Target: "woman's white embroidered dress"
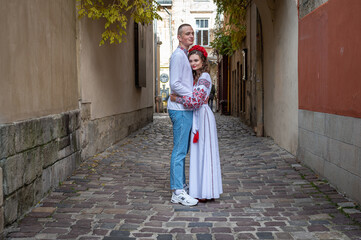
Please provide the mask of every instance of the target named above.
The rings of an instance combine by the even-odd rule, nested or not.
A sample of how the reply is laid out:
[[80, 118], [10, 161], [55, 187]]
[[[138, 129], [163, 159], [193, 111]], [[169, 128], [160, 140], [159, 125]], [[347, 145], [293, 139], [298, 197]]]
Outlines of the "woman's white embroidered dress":
[[[185, 96], [181, 97], [177, 97], [177, 102], [182, 103], [185, 107], [194, 109], [193, 114], [193, 122], [191, 138], [190, 155], [189, 189], [189, 195], [195, 198], [206, 199], [219, 198], [223, 192], [222, 183], [220, 161], [218, 145], [217, 130], [214, 115], [207, 103], [206, 100], [210, 93], [212, 85], [210, 75], [207, 73], [202, 73], [198, 81], [193, 88], [193, 96], [189, 97]], [[193, 140], [198, 130], [199, 138], [196, 144]]]

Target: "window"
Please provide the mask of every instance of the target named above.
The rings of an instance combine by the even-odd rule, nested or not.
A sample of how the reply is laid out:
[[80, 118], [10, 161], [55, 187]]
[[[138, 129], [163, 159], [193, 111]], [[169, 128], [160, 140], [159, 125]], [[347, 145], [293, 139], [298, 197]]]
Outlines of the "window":
[[162, 6], [172, 6], [172, 0], [157, 0], [158, 3]]
[[197, 45], [208, 46], [209, 44], [209, 28], [208, 19], [197, 19], [196, 22], [196, 43]]
[[135, 68], [135, 83], [137, 87], [146, 87], [146, 54], [147, 56], [146, 41], [145, 36], [146, 32], [146, 28], [143, 24], [139, 23], [134, 23], [134, 38]]

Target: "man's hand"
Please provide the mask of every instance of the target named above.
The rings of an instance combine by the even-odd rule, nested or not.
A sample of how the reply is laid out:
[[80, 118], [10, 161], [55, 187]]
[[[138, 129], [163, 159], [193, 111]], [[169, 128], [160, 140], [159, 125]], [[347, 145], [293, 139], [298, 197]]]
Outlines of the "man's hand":
[[177, 101], [176, 100], [177, 95], [175, 94], [171, 94], [170, 97], [171, 101], [173, 102]]
[[[174, 102], [175, 102], [177, 97], [179, 96], [175, 94], [171, 94], [170, 97], [171, 101]], [[209, 98], [208, 96], [205, 100], [205, 103], [208, 103], [209, 99]]]

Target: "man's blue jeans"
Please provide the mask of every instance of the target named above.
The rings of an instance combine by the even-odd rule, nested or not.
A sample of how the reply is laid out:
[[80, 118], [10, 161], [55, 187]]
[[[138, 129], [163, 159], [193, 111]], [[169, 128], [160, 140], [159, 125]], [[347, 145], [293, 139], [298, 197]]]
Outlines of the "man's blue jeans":
[[187, 152], [188, 154], [190, 139], [190, 134], [192, 126], [193, 116], [193, 111], [168, 110], [171, 119], [173, 124], [173, 143], [174, 145], [171, 157], [170, 174], [170, 184], [171, 190], [178, 189], [183, 189], [183, 185], [185, 184], [185, 159]]

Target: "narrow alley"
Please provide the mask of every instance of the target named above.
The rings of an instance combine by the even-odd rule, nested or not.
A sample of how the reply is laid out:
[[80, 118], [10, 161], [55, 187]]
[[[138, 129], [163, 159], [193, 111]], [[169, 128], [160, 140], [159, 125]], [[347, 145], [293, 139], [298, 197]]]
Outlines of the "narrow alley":
[[353, 202], [345, 198], [313, 172], [299, 164], [293, 156], [279, 147], [269, 138], [256, 137], [251, 130], [240, 122], [238, 118], [216, 115], [222, 168], [224, 194], [214, 202], [200, 203], [192, 208], [170, 203], [171, 193], [169, 189], [169, 165], [172, 146], [172, 126], [167, 114], [157, 114], [152, 123], [134, 133], [114, 146], [82, 163], [72, 176], [65, 181], [45, 198], [22, 219], [19, 224], [7, 229], [7, 239], [76, 239], [91, 240], [102, 239], [106, 240], [125, 239], [302, 239], [361, 239], [361, 214]]

